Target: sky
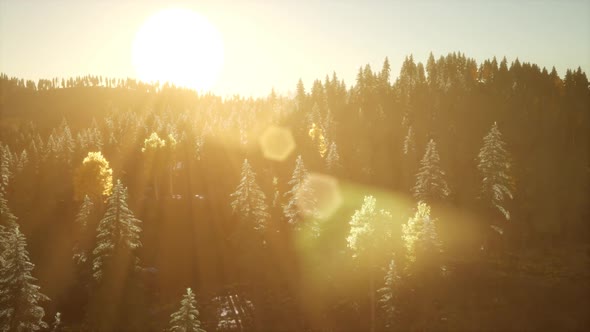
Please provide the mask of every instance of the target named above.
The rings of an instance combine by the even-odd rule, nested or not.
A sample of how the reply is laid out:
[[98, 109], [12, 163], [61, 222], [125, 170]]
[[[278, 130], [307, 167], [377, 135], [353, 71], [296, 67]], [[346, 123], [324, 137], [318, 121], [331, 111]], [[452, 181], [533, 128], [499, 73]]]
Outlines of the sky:
[[132, 46], [135, 35], [147, 18], [167, 8], [187, 8], [202, 15], [221, 33], [224, 50], [223, 67], [211, 91], [219, 95], [264, 96], [273, 88], [280, 93], [292, 93], [299, 78], [308, 89], [314, 80], [334, 72], [349, 85], [353, 84], [359, 67], [369, 63], [374, 70], [379, 70], [386, 56], [390, 59], [393, 81], [397, 76], [404, 57], [412, 54], [415, 60], [425, 62], [430, 51], [437, 57], [456, 51], [480, 61], [495, 56], [500, 59], [505, 55], [510, 62], [516, 58], [550, 68], [554, 65], [562, 76], [568, 68], [580, 67], [588, 74], [590, 69], [590, 1], [467, 1], [460, 0], [440, 1], [428, 0], [411, 1], [282, 1], [76, 1], [64, 0], [42, 1], [0, 0], [0, 72], [26, 79], [96, 75], [111, 77], [137, 77], [132, 61]]

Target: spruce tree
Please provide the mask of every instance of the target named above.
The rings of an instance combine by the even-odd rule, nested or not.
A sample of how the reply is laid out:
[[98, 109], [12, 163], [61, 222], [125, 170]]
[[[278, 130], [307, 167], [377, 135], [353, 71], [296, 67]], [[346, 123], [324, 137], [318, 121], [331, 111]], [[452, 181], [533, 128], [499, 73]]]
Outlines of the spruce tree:
[[334, 171], [341, 167], [340, 161], [340, 157], [339, 155], [337, 146], [335, 142], [332, 142], [328, 148], [328, 152], [325, 159], [327, 169], [330, 171]]
[[412, 191], [412, 178], [416, 171], [417, 165], [417, 157], [415, 143], [415, 137], [412, 125], [402, 124], [408, 127], [407, 133], [404, 139], [403, 146], [403, 155], [402, 159], [403, 175], [403, 188]]
[[480, 198], [488, 208], [500, 211], [506, 220], [510, 220], [510, 213], [506, 206], [506, 200], [513, 198], [514, 185], [510, 170], [511, 166], [510, 157], [505, 147], [505, 143], [495, 121], [488, 134], [484, 137], [483, 144], [478, 155], [479, 162], [478, 165], [482, 180]]
[[381, 305], [381, 307], [385, 314], [385, 326], [389, 329], [393, 327], [393, 321], [395, 317], [397, 304], [396, 302], [397, 294], [396, 292], [399, 286], [400, 280], [400, 276], [398, 272], [397, 267], [394, 260], [392, 259], [389, 264], [386, 273], [384, 277], [384, 286], [377, 291], [380, 295], [379, 302]]
[[432, 138], [427, 145], [426, 151], [421, 161], [421, 165], [417, 175], [416, 184], [414, 187], [414, 196], [417, 200], [430, 203], [437, 200], [442, 200], [446, 198], [450, 195], [450, 190], [445, 178], [445, 174], [442, 170], [440, 164], [440, 159], [437, 150], [435, 141]]
[[9, 227], [16, 226], [16, 222], [17, 220], [16, 216], [13, 215], [8, 206], [8, 203], [4, 196], [4, 192], [0, 191], [0, 228], [5, 227]]
[[371, 331], [375, 330], [375, 290], [374, 271], [375, 267], [379, 265], [379, 260], [378, 253], [389, 251], [384, 247], [391, 243], [391, 227], [392, 216], [390, 212], [382, 209], [377, 211], [376, 204], [376, 199], [372, 196], [365, 196], [361, 209], [356, 210], [349, 223], [351, 227], [349, 235], [347, 238], [348, 246], [353, 251], [353, 257], [360, 262], [368, 263], [369, 278], [370, 310], [371, 316], [370, 321]]
[[65, 160], [68, 164], [70, 163], [76, 148], [76, 142], [74, 139], [68, 124], [64, 117], [60, 126], [60, 133], [61, 135], [60, 140], [62, 147]]
[[17, 168], [18, 172], [19, 172], [23, 171], [28, 164], [29, 162], [28, 154], [26, 149], [23, 149], [18, 159]]
[[197, 303], [195, 299], [194, 293], [192, 292], [191, 288], [187, 288], [186, 293], [181, 301], [179, 310], [172, 314], [171, 315], [170, 326], [169, 331], [174, 332], [205, 332], [205, 330], [201, 328], [201, 323], [198, 318], [199, 312], [196, 308]]
[[141, 221], [135, 218], [134, 215], [127, 205], [127, 188], [124, 187], [119, 179], [116, 184], [111, 195], [107, 201], [107, 211], [97, 227], [97, 242], [93, 253], [95, 257], [93, 263], [93, 275], [96, 280], [101, 280], [104, 274], [104, 269], [108, 259], [122, 250], [126, 253], [132, 253], [133, 259], [130, 260], [134, 265], [137, 261], [134, 251], [141, 246], [140, 238], [141, 229], [139, 225]]
[[241, 180], [235, 192], [230, 195], [233, 199], [231, 206], [234, 214], [236, 214], [244, 221], [252, 222], [255, 230], [264, 230], [270, 217], [265, 195], [256, 182], [256, 174], [252, 169], [247, 159], [245, 159], [242, 166], [241, 176]]
[[423, 202], [419, 202], [414, 216], [410, 217], [406, 224], [402, 225], [402, 237], [405, 247], [404, 289], [412, 290], [411, 296], [403, 298], [409, 302], [403, 304], [409, 306], [408, 312], [404, 312], [404, 315], [410, 315], [417, 318], [409, 318], [415, 322], [417, 330], [428, 330], [432, 323], [438, 321], [436, 315], [436, 303], [439, 299], [441, 277], [444, 276], [445, 268], [442, 264], [441, 258], [442, 246], [437, 234], [435, 225], [436, 221], [430, 214], [430, 206]]
[[299, 79], [297, 84], [296, 91], [296, 97], [295, 97], [297, 109], [300, 111], [298, 112], [303, 112], [307, 95], [306, 94], [305, 90], [304, 85], [301, 79]]
[[4, 194], [0, 189], [0, 255], [5, 252], [5, 248], [8, 242], [9, 230], [14, 227], [18, 227], [17, 220], [16, 216], [10, 211], [7, 200], [4, 198]]
[[0, 141], [0, 192], [6, 193], [9, 181], [12, 176], [12, 173], [10, 167], [12, 156], [8, 147], [9, 146], [3, 146]]
[[40, 287], [33, 283], [37, 280], [30, 274], [34, 268], [34, 264], [30, 263], [29, 255], [26, 249], [26, 238], [20, 231], [19, 227], [15, 224], [3, 229], [4, 234], [3, 238], [5, 242], [0, 263], [0, 331], [33, 331], [49, 327], [43, 320], [45, 313], [39, 302], [50, 299], [40, 292]]
[[409, 125], [407, 134], [404, 139], [403, 152], [404, 156], [412, 156], [415, 152], [415, 140], [414, 136], [413, 127]]
[[428, 269], [432, 272], [431, 268], [440, 269], [441, 267], [438, 260], [438, 255], [441, 251], [441, 245], [436, 231], [435, 222], [431, 217], [431, 209], [429, 205], [423, 202], [419, 202], [414, 216], [409, 218], [406, 224], [402, 225], [402, 238], [404, 242], [409, 271], [418, 271], [423, 272], [424, 269]]
[[316, 203], [313, 191], [309, 183], [309, 174], [303, 163], [301, 155], [299, 155], [296, 160], [296, 165], [291, 179], [288, 183], [292, 188], [284, 194], [288, 202], [283, 207], [284, 214], [290, 224], [295, 225], [306, 217], [315, 217], [316, 213]]
[[83, 246], [85, 243], [86, 236], [83, 236], [87, 234], [87, 226], [90, 224], [95, 226], [91, 219], [93, 214], [94, 206], [93, 202], [88, 195], [85, 195], [84, 200], [76, 217], [75, 222], [79, 225], [80, 229], [80, 236], [82, 239], [82, 241], [78, 241], [74, 248], [74, 254], [73, 259], [78, 263], [84, 263], [87, 259], [87, 251]]
[[93, 202], [92, 201], [88, 195], [85, 195], [84, 198], [83, 202], [77, 215], [75, 221], [84, 229], [86, 228], [90, 220], [89, 220], [93, 210], [94, 206]]

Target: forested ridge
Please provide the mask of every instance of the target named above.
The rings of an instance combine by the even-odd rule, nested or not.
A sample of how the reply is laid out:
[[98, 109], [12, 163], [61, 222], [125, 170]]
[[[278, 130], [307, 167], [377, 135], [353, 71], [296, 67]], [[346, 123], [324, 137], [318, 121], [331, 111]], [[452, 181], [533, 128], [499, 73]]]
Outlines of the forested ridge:
[[285, 331], [586, 330], [590, 325], [584, 309], [590, 306], [590, 224], [590, 84], [580, 67], [563, 75], [524, 61], [491, 58], [480, 63], [458, 52], [436, 58], [431, 54], [424, 65], [407, 56], [398, 75], [392, 75], [387, 57], [381, 68], [360, 67], [354, 85], [347, 86], [335, 72], [307, 87], [299, 80], [293, 98], [271, 92], [266, 98], [220, 97], [167, 85], [91, 76], [30, 81], [0, 75], [0, 250], [0, 330], [127, 331]]

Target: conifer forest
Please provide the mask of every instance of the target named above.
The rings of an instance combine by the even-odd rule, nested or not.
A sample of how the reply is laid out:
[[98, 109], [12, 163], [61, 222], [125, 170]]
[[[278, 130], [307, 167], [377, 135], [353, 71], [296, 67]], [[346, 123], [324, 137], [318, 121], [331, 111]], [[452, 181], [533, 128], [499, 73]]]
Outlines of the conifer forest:
[[355, 83], [347, 87], [335, 72], [307, 87], [300, 80], [292, 97], [271, 93], [263, 98], [222, 98], [178, 87], [93, 76], [27, 81], [2, 74], [0, 81], [1, 203], [0, 327], [1, 331], [363, 331], [586, 330], [590, 325], [586, 310], [589, 305], [590, 90], [587, 75], [579, 69], [567, 71], [564, 77], [530, 62], [494, 58], [478, 63], [460, 52], [437, 57], [431, 54], [425, 64], [407, 56], [399, 73], [392, 73], [387, 58], [381, 68], [360, 67]]
[[44, 1], [0, 0], [0, 332], [459, 332], [590, 331], [590, 55], [590, 1], [548, 1], [218, 1], [206, 0]]

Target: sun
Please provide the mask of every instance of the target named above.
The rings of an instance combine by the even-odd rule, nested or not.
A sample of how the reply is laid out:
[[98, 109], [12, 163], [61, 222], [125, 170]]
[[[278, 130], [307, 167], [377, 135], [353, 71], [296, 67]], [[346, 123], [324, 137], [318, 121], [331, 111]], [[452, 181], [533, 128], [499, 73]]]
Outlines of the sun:
[[223, 64], [223, 45], [220, 33], [202, 16], [190, 10], [177, 8], [163, 10], [148, 18], [136, 34], [132, 51], [132, 62], [138, 77], [141, 81], [153, 82], [157, 81], [173, 83], [174, 85], [193, 89], [203, 92], [211, 88], [220, 74]]

